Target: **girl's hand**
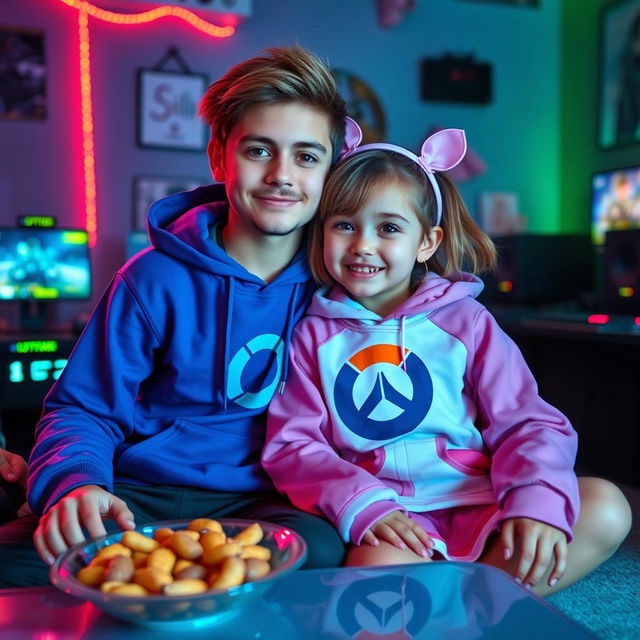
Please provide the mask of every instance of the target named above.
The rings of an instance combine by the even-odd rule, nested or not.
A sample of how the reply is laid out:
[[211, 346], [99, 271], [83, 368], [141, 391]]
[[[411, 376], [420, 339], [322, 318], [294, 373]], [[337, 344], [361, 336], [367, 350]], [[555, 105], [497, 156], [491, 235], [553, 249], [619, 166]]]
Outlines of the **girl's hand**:
[[536, 520], [522, 517], [505, 520], [502, 525], [501, 536], [505, 560], [513, 558], [515, 547], [519, 549], [519, 559], [514, 577], [524, 585], [533, 587], [538, 583], [550, 567], [553, 567], [548, 578], [549, 587], [555, 585], [565, 572], [567, 560], [567, 540], [564, 532], [552, 526]]
[[379, 540], [383, 540], [400, 549], [410, 549], [422, 557], [432, 557], [433, 541], [421, 526], [412, 520], [403, 511], [394, 511], [376, 522], [364, 535], [362, 542], [374, 546], [379, 545]]

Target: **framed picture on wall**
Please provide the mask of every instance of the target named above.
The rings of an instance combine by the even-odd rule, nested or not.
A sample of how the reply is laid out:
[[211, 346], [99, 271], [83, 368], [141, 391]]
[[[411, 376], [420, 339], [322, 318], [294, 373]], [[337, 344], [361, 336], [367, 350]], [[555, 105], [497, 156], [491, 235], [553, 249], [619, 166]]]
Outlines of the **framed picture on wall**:
[[196, 112], [198, 103], [208, 85], [208, 80], [206, 74], [190, 73], [160, 69], [139, 69], [138, 74], [138, 103], [137, 132], [138, 144], [142, 147], [189, 151], [202, 151], [206, 144], [206, 129]]
[[190, 190], [209, 183], [210, 179], [195, 177], [157, 176], [135, 176], [133, 182], [133, 231], [144, 231], [146, 227], [147, 212], [151, 204], [160, 199], [172, 194]]
[[513, 192], [481, 192], [479, 196], [479, 210], [482, 229], [488, 234], [493, 237], [517, 234], [525, 231], [527, 224], [526, 217], [520, 213], [518, 195]]
[[640, 0], [618, 0], [604, 9], [602, 13], [600, 47], [600, 77], [598, 129], [598, 140], [600, 147], [607, 148], [640, 142]]
[[0, 26], [0, 118], [14, 120], [45, 120], [47, 114], [45, 49], [43, 32]]

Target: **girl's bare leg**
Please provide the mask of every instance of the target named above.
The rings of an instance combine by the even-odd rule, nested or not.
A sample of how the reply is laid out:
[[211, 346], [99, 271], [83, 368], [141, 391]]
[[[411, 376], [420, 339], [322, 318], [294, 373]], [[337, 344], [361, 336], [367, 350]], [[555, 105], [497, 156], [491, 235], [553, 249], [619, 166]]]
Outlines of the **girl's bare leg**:
[[416, 553], [409, 549], [402, 550], [381, 539], [379, 546], [371, 546], [367, 544], [363, 544], [359, 546], [353, 546], [348, 550], [345, 565], [354, 567], [359, 566], [373, 566], [403, 564], [423, 562], [430, 562], [431, 558], [423, 558]]
[[[599, 478], [585, 477], [579, 479], [581, 506], [579, 518], [573, 530], [574, 538], [568, 546], [566, 571], [560, 580], [551, 588], [548, 584], [550, 569], [531, 591], [541, 596], [547, 596], [568, 586], [586, 575], [612, 556], [626, 537], [631, 527], [631, 512], [630, 507], [623, 493], [613, 483]], [[517, 545], [513, 556], [509, 561], [504, 560], [503, 550], [499, 537], [493, 537], [489, 546], [479, 561], [502, 569], [513, 576], [516, 572], [519, 555]]]

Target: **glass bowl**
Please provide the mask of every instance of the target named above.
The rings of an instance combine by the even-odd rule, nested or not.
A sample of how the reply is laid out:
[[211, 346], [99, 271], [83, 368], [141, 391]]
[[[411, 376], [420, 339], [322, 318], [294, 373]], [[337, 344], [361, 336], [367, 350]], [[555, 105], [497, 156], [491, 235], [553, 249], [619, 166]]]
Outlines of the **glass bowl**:
[[[65, 593], [89, 601], [112, 616], [152, 629], [163, 630], [195, 629], [221, 623], [231, 618], [251, 599], [261, 595], [279, 579], [298, 568], [303, 562], [307, 553], [306, 545], [301, 536], [286, 527], [261, 521], [218, 518], [228, 537], [232, 537], [254, 522], [258, 522], [263, 529], [264, 537], [260, 544], [270, 549], [272, 570], [263, 578], [227, 589], [211, 590], [200, 594], [179, 596], [154, 595], [133, 597], [101, 592], [98, 588], [85, 586], [75, 578], [79, 570], [86, 566], [101, 548], [119, 541], [124, 532], [118, 531], [74, 546], [58, 557], [50, 569], [49, 576], [53, 585]], [[185, 529], [191, 520], [182, 520], [157, 523], [141, 526], [134, 530], [151, 537], [156, 528]]]

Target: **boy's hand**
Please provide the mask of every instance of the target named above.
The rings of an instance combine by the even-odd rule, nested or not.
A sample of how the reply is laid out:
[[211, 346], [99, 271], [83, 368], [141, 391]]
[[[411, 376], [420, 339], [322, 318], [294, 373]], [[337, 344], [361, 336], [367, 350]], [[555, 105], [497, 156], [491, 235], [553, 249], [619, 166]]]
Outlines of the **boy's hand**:
[[0, 475], [8, 482], [16, 482], [26, 489], [27, 473], [27, 463], [20, 455], [10, 452], [4, 449], [0, 449]]
[[519, 553], [519, 558], [515, 574], [515, 578], [523, 584], [532, 587], [537, 584], [551, 566], [552, 568], [548, 580], [549, 586], [553, 586], [561, 578], [565, 571], [567, 560], [567, 540], [564, 532], [552, 526], [530, 518], [514, 518], [503, 521], [501, 535], [505, 561], [512, 557], [517, 546]]
[[35, 547], [44, 562], [51, 565], [56, 557], [75, 544], [84, 540], [85, 536], [82, 527], [86, 529], [91, 538], [107, 534], [102, 519], [115, 519], [122, 530], [126, 530], [135, 528], [133, 515], [124, 501], [96, 485], [85, 485], [76, 488], [66, 494], [42, 516], [33, 537]]
[[422, 557], [428, 557], [432, 556], [433, 541], [423, 528], [411, 519], [402, 511], [394, 511], [376, 522], [364, 535], [362, 542], [375, 546], [379, 545], [379, 540], [383, 540], [400, 549], [410, 549]]

